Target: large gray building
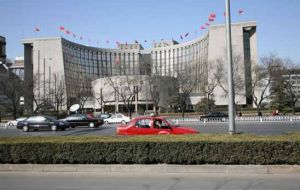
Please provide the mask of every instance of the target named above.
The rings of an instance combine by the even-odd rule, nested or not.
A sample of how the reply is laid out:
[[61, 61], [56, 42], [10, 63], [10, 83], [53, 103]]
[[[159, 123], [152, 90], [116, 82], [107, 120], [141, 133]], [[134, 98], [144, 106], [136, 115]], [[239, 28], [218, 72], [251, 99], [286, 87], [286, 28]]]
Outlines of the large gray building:
[[[78, 102], [78, 90], [83, 88], [87, 95], [92, 96], [94, 88], [92, 88], [92, 81], [103, 78], [126, 75], [156, 75], [177, 78], [178, 71], [185, 70], [186, 67], [192, 67], [192, 73], [196, 78], [197, 86], [192, 93], [189, 101], [190, 107], [199, 102], [201, 98], [206, 96], [203, 90], [203, 86], [207, 85], [210, 77], [214, 75], [213, 71], [216, 67], [216, 61], [225, 60], [225, 52], [226, 42], [225, 25], [214, 25], [209, 27], [208, 32], [200, 37], [188, 42], [180, 43], [173, 41], [163, 41], [152, 44], [152, 48], [144, 50], [140, 44], [119, 44], [117, 49], [112, 49], [91, 47], [75, 43], [60, 37], [50, 38], [23, 39], [24, 49], [25, 81], [31, 81], [35, 79], [36, 86], [40, 86], [33, 93], [40, 99], [44, 98], [52, 87], [56, 85], [58, 81], [63, 82], [66, 88], [65, 93], [67, 97], [67, 106]], [[252, 21], [232, 24], [232, 35], [233, 47], [234, 55], [240, 58], [237, 64], [237, 71], [240, 76], [239, 80], [242, 84], [241, 93], [236, 95], [236, 99], [239, 104], [252, 104], [251, 93], [251, 66], [257, 62], [256, 33], [256, 22]], [[227, 105], [226, 89], [225, 91], [227, 81], [223, 80], [222, 88], [219, 86], [215, 88], [213, 94], [217, 105]], [[120, 70], [118, 66], [120, 64], [124, 65], [125, 71]], [[223, 61], [224, 73], [226, 76], [226, 62]], [[83, 85], [81, 81], [89, 81], [88, 84]], [[30, 97], [27, 97], [27, 101], [31, 101]], [[151, 104], [151, 99], [146, 101]]]

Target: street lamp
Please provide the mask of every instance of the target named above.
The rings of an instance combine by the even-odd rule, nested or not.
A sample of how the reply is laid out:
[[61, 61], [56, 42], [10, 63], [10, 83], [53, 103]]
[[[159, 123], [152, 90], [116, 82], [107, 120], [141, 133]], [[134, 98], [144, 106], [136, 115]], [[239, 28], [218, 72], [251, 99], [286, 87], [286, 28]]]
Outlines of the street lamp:
[[229, 127], [229, 134], [234, 134], [235, 132], [235, 125], [234, 106], [234, 91], [233, 80], [233, 76], [232, 67], [233, 69], [232, 62], [232, 51], [231, 32], [231, 28], [230, 9], [230, 0], [225, 0], [226, 4], [226, 39], [227, 49], [228, 75], [228, 103]]

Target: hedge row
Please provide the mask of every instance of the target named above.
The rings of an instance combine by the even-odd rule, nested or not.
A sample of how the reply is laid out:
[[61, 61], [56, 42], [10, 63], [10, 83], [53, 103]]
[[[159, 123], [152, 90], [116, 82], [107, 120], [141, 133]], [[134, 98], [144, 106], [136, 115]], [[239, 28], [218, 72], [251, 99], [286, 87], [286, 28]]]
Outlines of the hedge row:
[[125, 142], [69, 142], [61, 143], [46, 142], [38, 143], [6, 143], [0, 144], [0, 163], [9, 163], [22, 164], [26, 163], [47, 164], [155, 164], [159, 163], [174, 164], [260, 164], [264, 165], [271, 164], [300, 164], [300, 141], [266, 141], [224, 142], [199, 141], [191, 142]]

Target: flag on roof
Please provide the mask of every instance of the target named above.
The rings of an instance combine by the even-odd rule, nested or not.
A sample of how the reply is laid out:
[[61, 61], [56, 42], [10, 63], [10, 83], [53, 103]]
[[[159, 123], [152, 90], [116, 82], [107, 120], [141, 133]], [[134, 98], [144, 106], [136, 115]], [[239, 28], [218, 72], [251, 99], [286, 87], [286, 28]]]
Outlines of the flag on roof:
[[72, 33], [74, 34], [72, 34], [74, 38], [76, 38], [76, 34]]
[[213, 22], [214, 20], [214, 18], [210, 17], [208, 18], [209, 22]]
[[209, 17], [214, 18], [216, 18], [216, 14], [215, 13], [211, 13]]
[[59, 29], [59, 30], [64, 31], [65, 30], [64, 26], [60, 26]]
[[135, 42], [135, 43], [139, 43], [136, 39]]
[[106, 40], [106, 43], [109, 44], [109, 40]]
[[240, 8], [238, 12], [240, 16], [242, 14], [243, 14], [244, 11], [241, 9]]
[[69, 30], [65, 30], [65, 33], [69, 35], [71, 32]]
[[81, 35], [80, 40], [82, 40], [83, 39]]
[[119, 41], [116, 41], [116, 44], [117, 46], [121, 44], [120, 43]]
[[200, 29], [204, 30], [205, 28], [205, 26], [201, 26]]
[[210, 24], [206, 22], [205, 24], [206, 26], [210, 26]]
[[190, 34], [188, 33], [187, 33], [183, 36], [186, 37]]
[[226, 17], [226, 12], [225, 13], [224, 11], [223, 16]]
[[147, 43], [147, 40], [144, 40], [145, 43]]
[[180, 35], [181, 40], [184, 38], [182, 37], [184, 36]]
[[35, 27], [35, 31], [38, 32], [40, 31], [39, 27]]

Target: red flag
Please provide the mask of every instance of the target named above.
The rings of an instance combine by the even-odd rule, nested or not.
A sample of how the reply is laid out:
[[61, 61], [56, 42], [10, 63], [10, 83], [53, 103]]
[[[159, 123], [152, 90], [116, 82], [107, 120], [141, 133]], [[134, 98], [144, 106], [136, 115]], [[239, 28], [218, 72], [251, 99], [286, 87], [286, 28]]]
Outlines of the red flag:
[[238, 11], [239, 15], [243, 14], [244, 11], [241, 9]]
[[216, 14], [215, 13], [211, 13], [209, 17], [214, 18], [216, 18]]
[[209, 22], [213, 22], [214, 20], [214, 18], [210, 17], [208, 18]]
[[200, 29], [204, 30], [206, 28], [203, 26], [201, 26]]
[[38, 32], [41, 30], [37, 27], [35, 27], [35, 31]]
[[69, 30], [65, 30], [65, 33], [69, 35], [70, 35], [71, 32]]
[[59, 29], [59, 30], [64, 31], [65, 30], [64, 26], [60, 26]]
[[190, 34], [188, 33], [187, 33], [183, 36], [186, 37]]

